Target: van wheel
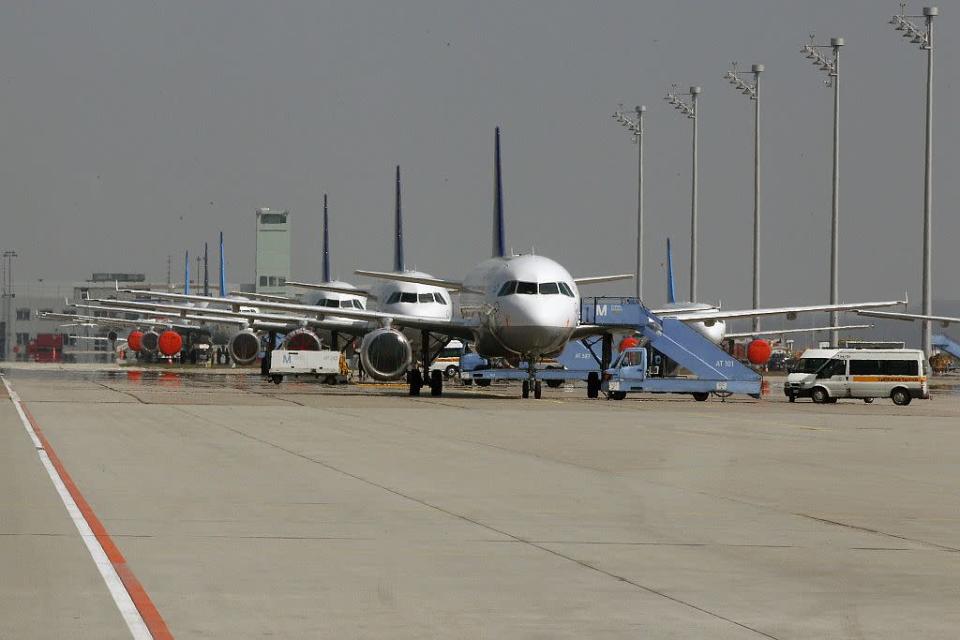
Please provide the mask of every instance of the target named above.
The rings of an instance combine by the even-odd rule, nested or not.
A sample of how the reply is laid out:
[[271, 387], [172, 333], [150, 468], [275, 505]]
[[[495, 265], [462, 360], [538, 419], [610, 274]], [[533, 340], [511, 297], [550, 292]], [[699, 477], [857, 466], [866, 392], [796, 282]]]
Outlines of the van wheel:
[[788, 402], [792, 403], [796, 402], [796, 395], [792, 394], [791, 393], [788, 397]]
[[449, 379], [454, 378], [458, 372], [458, 368], [453, 365], [449, 365], [444, 371], [444, 375]]
[[911, 397], [908, 391], [904, 388], [895, 388], [891, 394], [891, 398], [895, 405], [905, 406], [911, 403]]
[[820, 404], [824, 404], [829, 403], [830, 397], [827, 391], [822, 387], [817, 387], [812, 390], [811, 396], [814, 403]]
[[864, 403], [869, 404], [873, 403], [874, 402], [874, 398], [863, 398]]
[[692, 395], [695, 400], [699, 402], [705, 402], [709, 397], [709, 392], [694, 392]]

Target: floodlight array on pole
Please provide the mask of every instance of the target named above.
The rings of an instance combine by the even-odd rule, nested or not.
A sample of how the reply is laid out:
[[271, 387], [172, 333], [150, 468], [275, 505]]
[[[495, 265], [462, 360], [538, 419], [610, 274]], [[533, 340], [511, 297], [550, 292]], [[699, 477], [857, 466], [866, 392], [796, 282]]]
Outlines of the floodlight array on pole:
[[[905, 15], [906, 2], [900, 2], [901, 13], [892, 17], [889, 22], [905, 38], [917, 46], [927, 54], [925, 142], [923, 222], [922, 311], [923, 315], [932, 315], [932, 102], [933, 80], [933, 18], [939, 14], [938, 7], [924, 7], [921, 15]], [[922, 324], [921, 345], [927, 357], [932, 356], [932, 328], [930, 322], [924, 320]], [[919, 26], [912, 21], [923, 20], [923, 24]]]
[[[690, 302], [697, 302], [697, 274], [698, 252], [697, 234], [698, 216], [697, 206], [698, 198], [698, 98], [702, 90], [700, 86], [691, 86], [688, 94], [678, 94], [674, 84], [674, 90], [666, 95], [665, 100], [669, 102], [679, 113], [692, 120], [693, 129], [692, 144], [692, 177], [691, 200], [691, 229], [690, 252]], [[689, 101], [685, 100], [684, 96], [689, 96]]]
[[[753, 241], [753, 309], [759, 308], [760, 203], [760, 156], [759, 133], [760, 113], [759, 90], [759, 75], [765, 69], [763, 64], [753, 64], [751, 70], [753, 81], [746, 80], [738, 69], [738, 63], [732, 62], [732, 69], [724, 75], [733, 87], [749, 98], [754, 104], [754, 206]], [[752, 321], [753, 332], [760, 331], [760, 317], [755, 317]]]
[[[833, 162], [832, 195], [831, 234], [830, 305], [838, 305], [838, 270], [839, 190], [839, 57], [840, 48], [845, 44], [843, 38], [831, 38], [829, 45], [814, 45], [814, 36], [811, 36], [811, 42], [802, 47], [801, 52], [817, 67], [828, 75], [825, 85], [834, 89], [833, 130]], [[830, 333], [831, 347], [838, 347], [839, 331], [833, 329]], [[838, 327], [838, 312], [830, 312], [830, 327]], [[824, 52], [832, 52], [829, 58]]]
[[638, 181], [637, 214], [636, 257], [635, 280], [635, 294], [638, 299], [642, 299], [643, 224], [643, 135], [644, 131], [643, 118], [646, 107], [642, 105], [635, 106], [634, 117], [627, 116], [623, 111], [622, 105], [616, 110], [612, 117], [629, 131], [638, 147]]

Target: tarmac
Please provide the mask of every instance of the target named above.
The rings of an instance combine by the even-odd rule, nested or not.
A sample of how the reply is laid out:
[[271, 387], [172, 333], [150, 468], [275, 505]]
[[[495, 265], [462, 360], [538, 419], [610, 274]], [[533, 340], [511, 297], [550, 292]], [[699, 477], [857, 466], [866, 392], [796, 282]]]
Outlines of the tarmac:
[[[890, 401], [787, 404], [776, 389], [761, 401], [642, 396], [621, 401], [587, 400], [583, 388], [545, 390], [543, 400], [520, 400], [517, 387], [449, 388], [442, 397], [409, 398], [402, 388], [264, 382], [254, 375], [222, 376], [130, 371], [11, 369], [5, 375], [174, 636], [180, 638], [898, 638], [957, 638], [960, 621], [960, 395], [946, 387], [931, 399], [896, 408]], [[0, 390], [0, 639], [132, 637], [10, 400]]]

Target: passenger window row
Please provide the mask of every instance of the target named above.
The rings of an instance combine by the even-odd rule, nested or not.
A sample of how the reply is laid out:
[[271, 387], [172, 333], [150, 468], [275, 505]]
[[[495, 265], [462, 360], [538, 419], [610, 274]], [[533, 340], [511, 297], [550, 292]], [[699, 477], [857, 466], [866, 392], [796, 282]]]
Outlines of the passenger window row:
[[498, 297], [501, 297], [515, 294], [528, 295], [564, 295], [570, 297], [575, 297], [571, 288], [566, 282], [556, 282], [538, 283], [518, 281], [508, 281], [503, 285], [498, 293]]
[[445, 298], [439, 292], [417, 294], [412, 292], [404, 292], [394, 291], [387, 300], [385, 304], [394, 304], [399, 302], [406, 303], [438, 303], [444, 306], [448, 304]]

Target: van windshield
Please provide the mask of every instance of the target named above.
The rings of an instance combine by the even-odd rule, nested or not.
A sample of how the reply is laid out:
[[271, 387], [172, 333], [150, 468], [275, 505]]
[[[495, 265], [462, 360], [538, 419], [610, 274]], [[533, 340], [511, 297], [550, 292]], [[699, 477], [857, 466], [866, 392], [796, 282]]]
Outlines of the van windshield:
[[797, 361], [792, 370], [794, 372], [808, 374], [818, 372], [828, 360], [827, 358], [802, 358]]

